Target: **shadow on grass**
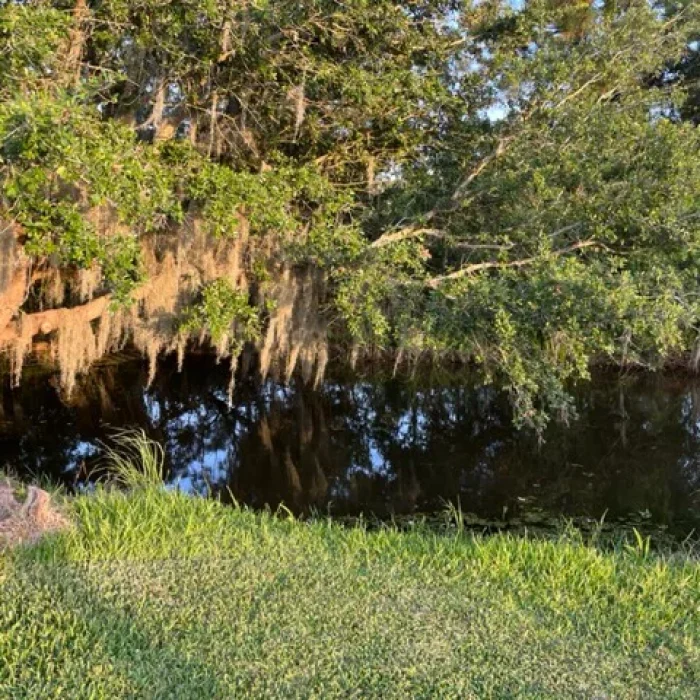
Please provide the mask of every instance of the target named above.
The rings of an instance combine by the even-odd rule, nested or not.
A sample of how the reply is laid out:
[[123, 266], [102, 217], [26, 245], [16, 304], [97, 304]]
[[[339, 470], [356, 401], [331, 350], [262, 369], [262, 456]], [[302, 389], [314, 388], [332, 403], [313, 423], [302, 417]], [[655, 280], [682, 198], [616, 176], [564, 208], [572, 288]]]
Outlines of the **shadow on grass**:
[[[134, 562], [128, 582], [117, 570], [125, 564], [55, 564], [20, 562], [0, 573], [0, 649], [4, 670], [0, 670], [0, 695], [7, 691], [11, 697], [59, 697], [208, 698], [223, 697], [214, 671], [205, 664], [194, 660], [186, 653], [185, 630], [167, 623], [168, 615], [158, 616], [158, 611], [169, 613], [167, 596], [161, 591], [144, 590], [134, 596], [134, 586], [154, 580], [145, 569], [163, 564], [158, 562]], [[141, 616], [146, 611], [148, 623]]]

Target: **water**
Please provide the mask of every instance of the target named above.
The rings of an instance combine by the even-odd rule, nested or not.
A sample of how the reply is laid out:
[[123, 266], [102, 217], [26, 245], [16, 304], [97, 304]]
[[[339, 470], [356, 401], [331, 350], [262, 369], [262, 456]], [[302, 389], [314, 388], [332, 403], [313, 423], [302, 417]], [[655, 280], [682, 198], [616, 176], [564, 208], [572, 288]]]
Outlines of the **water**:
[[379, 517], [441, 511], [449, 501], [487, 521], [531, 522], [556, 516], [640, 520], [662, 525], [684, 534], [700, 524], [700, 382], [680, 376], [599, 377], [576, 394], [581, 418], [570, 427], [552, 426], [541, 445], [535, 436], [512, 428], [507, 399], [495, 389], [476, 389], [467, 383], [436, 384], [427, 379], [411, 382], [360, 379], [329, 380], [319, 392], [271, 383], [260, 386], [251, 381], [239, 383], [231, 410], [226, 402], [227, 370], [206, 357], [190, 358], [182, 372], [165, 362], [151, 387], [145, 389], [146, 369], [140, 361], [119, 362], [96, 369], [82, 381], [69, 402], [63, 401], [47, 376], [29, 376], [18, 390], [3, 386], [0, 413], [0, 464], [22, 475], [45, 475], [73, 486], [83, 482], [115, 426], [139, 426], [165, 446], [168, 457], [168, 483], [201, 494], [211, 490], [255, 507], [284, 505], [296, 512], [320, 511], [337, 515], [373, 514]]

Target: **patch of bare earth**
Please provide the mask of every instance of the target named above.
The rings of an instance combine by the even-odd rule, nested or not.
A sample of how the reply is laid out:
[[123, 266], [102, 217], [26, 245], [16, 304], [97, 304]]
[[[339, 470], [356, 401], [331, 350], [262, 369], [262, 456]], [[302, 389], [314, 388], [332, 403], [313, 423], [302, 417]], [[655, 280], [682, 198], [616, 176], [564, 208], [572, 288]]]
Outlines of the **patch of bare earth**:
[[0, 548], [20, 544], [36, 542], [44, 535], [68, 527], [68, 521], [52, 504], [50, 495], [46, 491], [34, 486], [28, 487], [26, 499], [23, 503], [18, 501], [11, 483], [7, 480], [0, 483]]

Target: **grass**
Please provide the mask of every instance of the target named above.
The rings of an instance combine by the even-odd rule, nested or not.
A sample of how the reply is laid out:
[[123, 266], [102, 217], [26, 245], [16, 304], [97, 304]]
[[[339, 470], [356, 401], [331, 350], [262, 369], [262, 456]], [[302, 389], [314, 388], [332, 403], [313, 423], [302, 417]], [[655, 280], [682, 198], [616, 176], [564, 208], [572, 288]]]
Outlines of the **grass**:
[[450, 536], [417, 526], [413, 531], [346, 529], [326, 519], [309, 522], [242, 510], [160, 489], [138, 477], [139, 486], [128, 493], [103, 488], [67, 502], [76, 527], [32, 546], [0, 553], [0, 698], [368, 698], [700, 698], [700, 565], [690, 556], [653, 554], [645, 540], [604, 550], [587, 544], [573, 532], [552, 541], [501, 535], [480, 538], [457, 529]]
[[164, 450], [159, 443], [148, 438], [145, 432], [141, 429], [127, 429], [118, 429], [113, 432], [110, 444], [100, 443], [102, 454], [101, 464], [97, 471], [97, 475], [101, 475], [110, 481], [132, 489], [152, 486], [156, 487], [163, 482], [165, 459]]

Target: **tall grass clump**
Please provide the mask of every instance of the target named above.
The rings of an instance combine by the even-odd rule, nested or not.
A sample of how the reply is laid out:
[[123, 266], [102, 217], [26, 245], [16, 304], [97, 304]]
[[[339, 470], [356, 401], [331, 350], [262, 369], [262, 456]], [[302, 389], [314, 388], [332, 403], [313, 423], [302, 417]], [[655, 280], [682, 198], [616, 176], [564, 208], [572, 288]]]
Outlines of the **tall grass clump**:
[[111, 444], [102, 443], [104, 453], [97, 471], [99, 475], [107, 480], [120, 485], [128, 489], [138, 489], [159, 487], [163, 482], [165, 467], [165, 457], [163, 447], [156, 441], [148, 437], [143, 429], [122, 429], [115, 432], [112, 437]]

